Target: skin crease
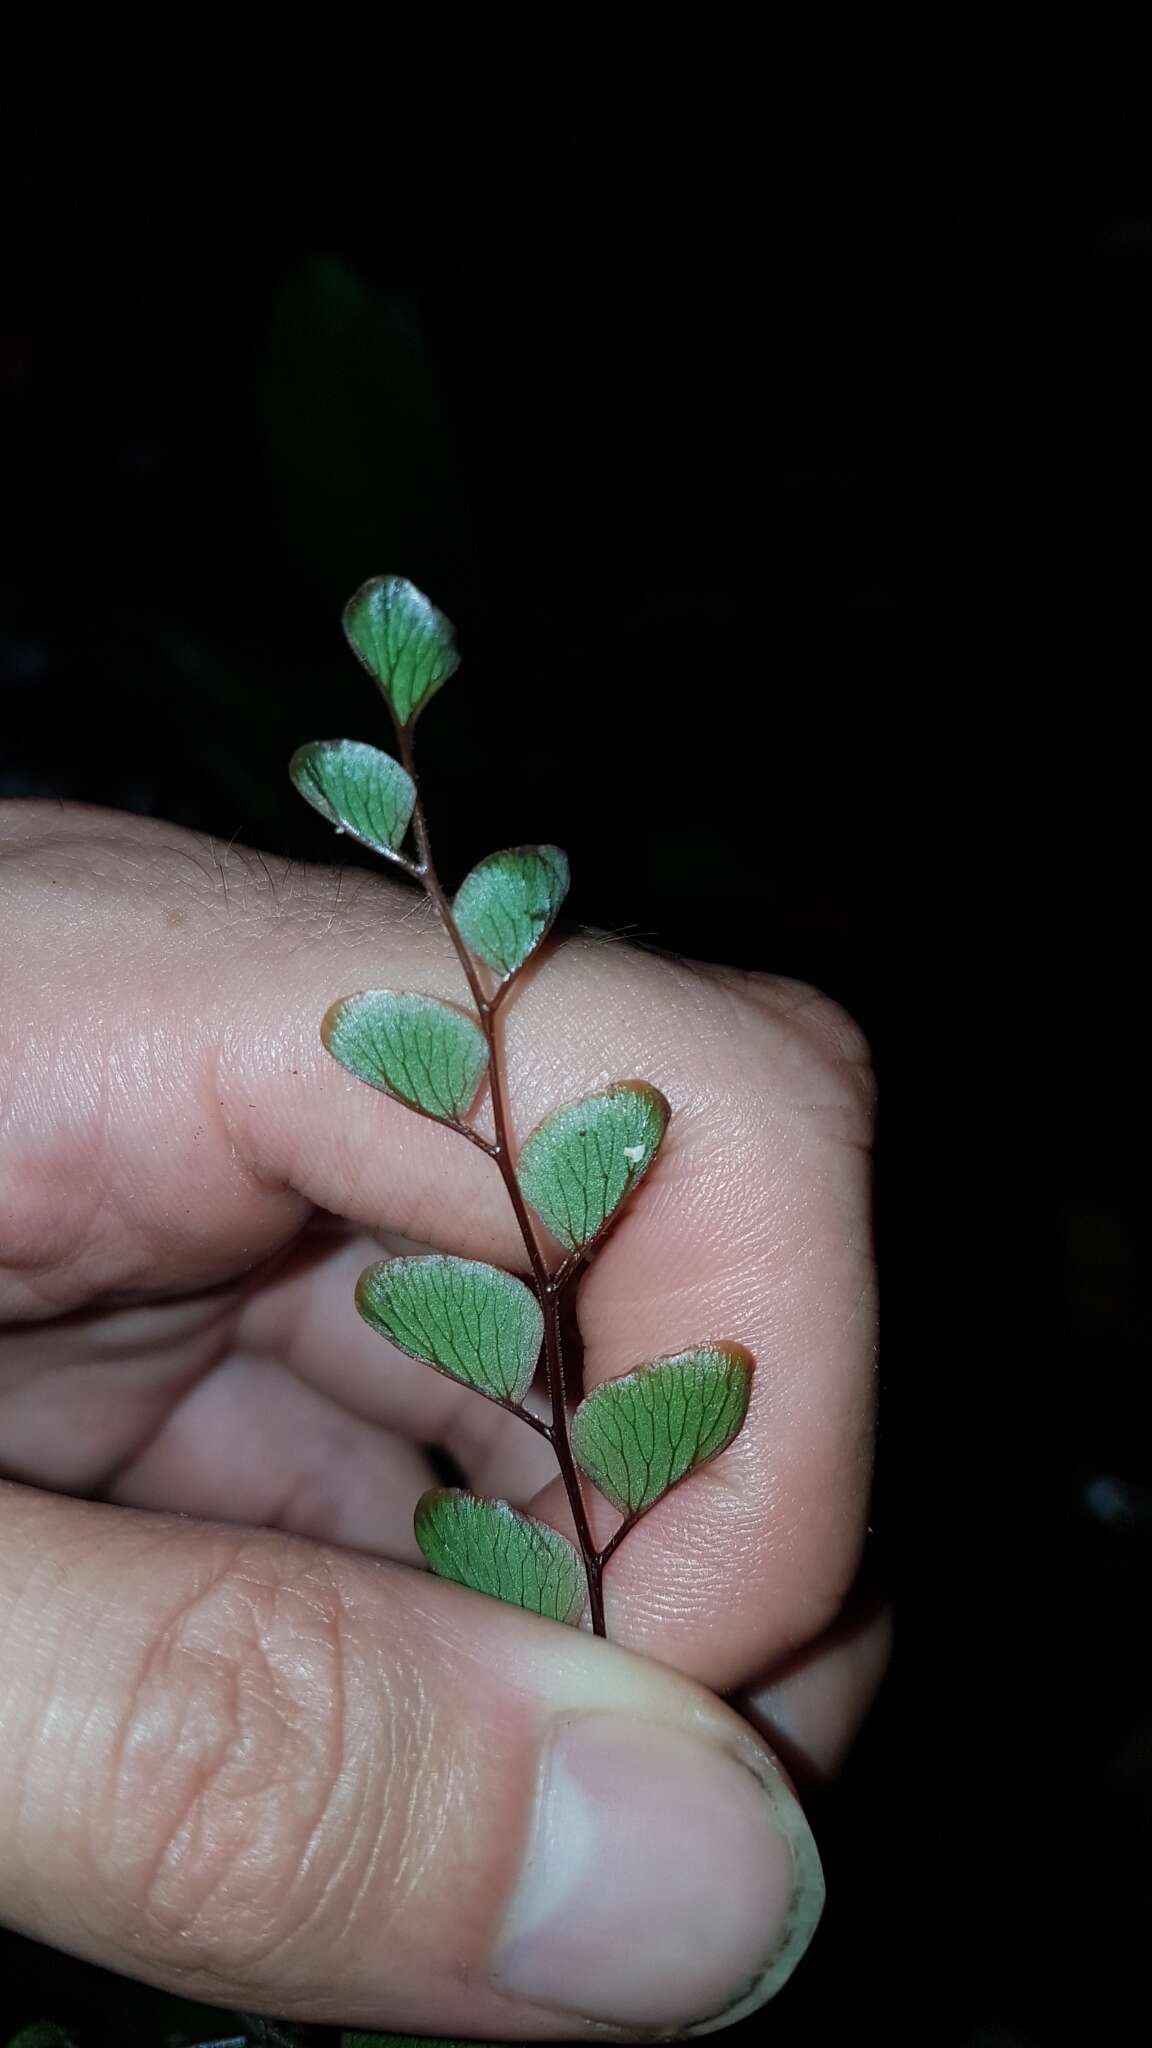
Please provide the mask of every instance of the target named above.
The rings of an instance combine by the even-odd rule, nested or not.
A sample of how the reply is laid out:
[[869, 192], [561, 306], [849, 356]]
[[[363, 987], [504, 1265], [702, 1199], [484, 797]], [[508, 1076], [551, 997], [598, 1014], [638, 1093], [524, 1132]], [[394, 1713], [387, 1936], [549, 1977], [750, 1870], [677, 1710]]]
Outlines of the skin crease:
[[[524, 1255], [496, 1169], [469, 1145], [353, 1081], [319, 1047], [318, 1021], [336, 995], [382, 985], [462, 999], [458, 965], [418, 898], [361, 870], [309, 870], [160, 824], [78, 806], [0, 805], [0, 913], [8, 958], [0, 1031], [0, 1481], [0, 1522], [44, 1502], [36, 1556], [87, 1556], [78, 1518], [126, 1507], [287, 1533], [297, 1581], [338, 1577], [355, 1609], [373, 1558], [417, 1562], [410, 1512], [435, 1472], [426, 1447], [448, 1449], [476, 1490], [506, 1497], [572, 1533], [549, 1447], [513, 1418], [395, 1351], [356, 1317], [351, 1288], [380, 1250], [443, 1249], [524, 1270]], [[865, 1046], [850, 1019], [809, 988], [561, 935], [528, 968], [503, 1018], [511, 1104], [522, 1134], [548, 1109], [618, 1078], [650, 1078], [672, 1102], [672, 1129], [655, 1167], [595, 1260], [579, 1294], [588, 1388], [655, 1355], [709, 1340], [738, 1339], [757, 1359], [748, 1424], [724, 1458], [672, 1492], [621, 1546], [605, 1580], [612, 1641], [748, 1707], [799, 1768], [834, 1769], [871, 1698], [888, 1653], [884, 1613], [846, 1630], [844, 1609], [864, 1543], [872, 1429], [874, 1296], [867, 1208], [871, 1091]], [[117, 1951], [115, 1936], [48, 1935], [167, 1982], [171, 1961]], [[253, 1581], [280, 1586], [282, 1560], [236, 1526], [212, 1536], [222, 1559], [255, 1542]], [[255, 1592], [233, 1631], [253, 1637], [293, 1596]], [[283, 1962], [262, 1995], [320, 2013], [325, 1994], [286, 1983]], [[475, 1598], [418, 1577], [435, 1614], [474, 1613]], [[40, 1930], [41, 1907], [22, 1918], [0, 1854], [0, 1914]], [[163, 1524], [185, 1575], [190, 1524]], [[600, 1541], [616, 1526], [613, 1509], [588, 1495]], [[113, 1549], [152, 1525], [111, 1517]], [[436, 2031], [437, 2001], [428, 1993], [408, 2013]], [[500, 2030], [555, 2032], [502, 2010]], [[420, 1639], [406, 1650], [420, 1686]]]

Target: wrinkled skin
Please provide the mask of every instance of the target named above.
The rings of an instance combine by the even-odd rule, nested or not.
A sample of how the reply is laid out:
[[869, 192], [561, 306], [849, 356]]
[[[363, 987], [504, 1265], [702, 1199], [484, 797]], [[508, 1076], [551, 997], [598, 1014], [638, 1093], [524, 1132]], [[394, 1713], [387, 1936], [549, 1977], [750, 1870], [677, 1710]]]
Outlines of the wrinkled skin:
[[[442, 1447], [474, 1486], [571, 1528], [548, 1445], [510, 1416], [393, 1350], [356, 1317], [352, 1284], [381, 1248], [437, 1247], [523, 1269], [523, 1252], [497, 1171], [476, 1149], [351, 1080], [320, 1048], [317, 1022], [335, 995], [378, 984], [460, 998], [459, 966], [419, 901], [365, 872], [305, 869], [160, 824], [81, 807], [0, 805], [0, 920], [7, 956], [0, 1016], [0, 1732], [0, 1917], [122, 1970], [265, 2009], [449, 2031], [482, 2024], [462, 1992], [485, 1940], [482, 1895], [499, 1893], [524, 1820], [514, 1744], [518, 1659], [534, 1664], [550, 1627], [407, 1569], [419, 1563], [410, 1518]], [[527, 972], [506, 1014], [507, 1061], [516, 1126], [613, 1078], [647, 1077], [672, 1101], [673, 1127], [657, 1165], [595, 1260], [580, 1292], [586, 1386], [699, 1340], [740, 1339], [757, 1357], [749, 1422], [728, 1453], [661, 1502], [617, 1554], [607, 1580], [609, 1636], [658, 1665], [642, 1681], [679, 1701], [689, 1679], [743, 1703], [800, 1770], [835, 1768], [884, 1668], [887, 1619], [845, 1613], [866, 1530], [873, 1388], [874, 1294], [868, 1217], [869, 1069], [859, 1030], [815, 990], [562, 935]], [[493, 2005], [489, 2030], [545, 2035], [555, 2019]], [[388, 1968], [367, 1939], [387, 1894]], [[572, 1654], [632, 1669], [631, 1661], [578, 1637]], [[445, 1926], [460, 1934], [459, 1965], [441, 1965]], [[441, 1870], [429, 1846], [440, 1830], [455, 1846]], [[594, 1524], [606, 1537], [617, 1518], [596, 1499]]]

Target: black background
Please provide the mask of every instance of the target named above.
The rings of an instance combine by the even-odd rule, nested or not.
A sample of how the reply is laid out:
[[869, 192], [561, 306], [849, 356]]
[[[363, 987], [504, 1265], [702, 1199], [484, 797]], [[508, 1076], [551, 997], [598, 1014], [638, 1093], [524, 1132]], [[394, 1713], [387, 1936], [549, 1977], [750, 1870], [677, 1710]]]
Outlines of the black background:
[[[1148, 1205], [1142, 1145], [1145, 764], [1138, 751], [1148, 668], [1152, 442], [1152, 208], [1130, 194], [924, 197], [911, 174], [886, 194], [861, 190], [853, 164], [764, 196], [736, 151], [708, 178], [596, 183], [573, 137], [574, 170], [540, 208], [454, 210], [435, 228], [347, 216], [308, 180], [270, 200], [265, 178], [27, 176], [0, 365], [8, 536], [0, 568], [0, 791], [109, 802], [307, 858], [330, 859], [333, 843], [284, 780], [292, 746], [318, 733], [383, 738], [372, 695], [337, 630], [343, 600], [367, 573], [409, 573], [456, 621], [466, 665], [420, 724], [424, 782], [446, 877], [495, 844], [555, 838], [571, 852], [575, 918], [650, 944], [815, 979], [856, 1013], [873, 1039], [883, 1097], [878, 1187], [885, 1330], [880, 1471], [869, 1570], [898, 1598], [899, 1652], [883, 1699], [840, 1787], [812, 1794], [831, 1881], [828, 1920], [811, 1957], [767, 2018], [778, 2043], [880, 2038], [998, 2048], [1108, 2037], [1138, 1989], [1152, 1777], [1152, 1718], [1136, 1675], [1147, 1630], [1148, 1448], [1133, 1426], [1149, 1316], [1136, 1276]], [[26, 1944], [9, 1945], [9, 2018], [91, 2010], [86, 2043], [160, 2040], [147, 1997]]]

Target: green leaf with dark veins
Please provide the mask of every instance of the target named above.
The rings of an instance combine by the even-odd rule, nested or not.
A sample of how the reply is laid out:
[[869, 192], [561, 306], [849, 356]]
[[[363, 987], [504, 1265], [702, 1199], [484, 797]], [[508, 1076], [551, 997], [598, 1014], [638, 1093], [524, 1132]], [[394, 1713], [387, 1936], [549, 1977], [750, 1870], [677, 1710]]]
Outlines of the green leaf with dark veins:
[[507, 1502], [481, 1499], [460, 1489], [432, 1489], [421, 1498], [415, 1514], [415, 1533], [419, 1545], [434, 1574], [562, 1623], [574, 1624], [580, 1617], [586, 1598], [586, 1580], [581, 1560], [573, 1545], [555, 1529], [514, 1509]]
[[402, 1350], [499, 1402], [520, 1402], [532, 1382], [543, 1338], [543, 1317], [537, 1298], [521, 1280], [491, 1265], [454, 1256], [432, 1255], [394, 1259], [371, 1266], [359, 1277], [355, 1301], [362, 1318]]
[[553, 846], [524, 846], [498, 852], [485, 858], [468, 874], [454, 898], [453, 910], [456, 926], [472, 951], [504, 979], [515, 973], [544, 938], [558, 914], [569, 886], [569, 865], [563, 850]]
[[340, 832], [386, 857], [395, 857], [408, 829], [415, 801], [415, 785], [406, 770], [388, 754], [365, 743], [341, 739], [306, 743], [296, 750], [290, 762], [289, 774], [299, 793]]
[[356, 1077], [437, 1120], [459, 1124], [475, 1099], [488, 1063], [488, 1047], [479, 1025], [454, 1005], [423, 995], [370, 989], [341, 999], [328, 1010], [320, 1030], [326, 1049]]
[[660, 1091], [641, 1081], [626, 1081], [572, 1103], [546, 1117], [526, 1139], [518, 1163], [518, 1177], [525, 1196], [555, 1236], [572, 1252], [591, 1246], [651, 1164], [662, 1141], [671, 1112]]
[[457, 669], [459, 662], [453, 627], [424, 594], [403, 576], [387, 575], [368, 579], [352, 597], [343, 614], [344, 631], [352, 648], [378, 684], [401, 727], [410, 725], [428, 700]]
[[605, 1382], [581, 1402], [572, 1420], [571, 1441], [576, 1460], [601, 1493], [627, 1514], [640, 1512], [655, 1502], [690, 1471], [717, 1456], [734, 1440], [747, 1413], [753, 1359], [743, 1345], [706, 1345], [647, 1364], [622, 1377]]
[[73, 2037], [57, 2024], [49, 2021], [38, 2021], [24, 2028], [8, 2042], [7, 2048], [74, 2048]]
[[[435, 2037], [413, 2037], [345, 2030], [342, 2034], [340, 2048], [479, 2048], [475, 2041], [463, 2042]], [[512, 2044], [487, 2043], [485, 2048], [512, 2048]]]

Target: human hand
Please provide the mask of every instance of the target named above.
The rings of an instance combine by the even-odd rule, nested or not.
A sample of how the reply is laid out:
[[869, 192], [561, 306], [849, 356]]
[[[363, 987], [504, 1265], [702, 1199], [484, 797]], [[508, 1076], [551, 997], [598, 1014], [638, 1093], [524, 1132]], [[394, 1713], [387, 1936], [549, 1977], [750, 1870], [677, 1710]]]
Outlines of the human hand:
[[531, 1430], [384, 1344], [354, 1313], [352, 1283], [380, 1249], [432, 1246], [519, 1267], [523, 1254], [499, 1177], [475, 1149], [352, 1081], [320, 1048], [317, 1023], [335, 995], [382, 984], [459, 997], [457, 965], [408, 893], [359, 871], [305, 869], [113, 812], [32, 802], [0, 806], [0, 925], [6, 945], [0, 1029], [0, 1919], [54, 1945], [216, 2004], [433, 2034], [572, 2039], [595, 2022], [661, 2031], [737, 2017], [772, 1994], [803, 1950], [820, 1907], [818, 1868], [795, 1799], [756, 1734], [714, 1694], [732, 1693], [822, 1769], [845, 1748], [885, 1661], [884, 1622], [846, 1641], [834, 1631], [860, 1555], [868, 1486], [874, 1329], [867, 1207], [868, 1079], [856, 1027], [813, 990], [572, 938], [553, 948], [508, 1008], [507, 1058], [517, 1124], [622, 1073], [651, 1077], [675, 1111], [665, 1151], [580, 1290], [586, 1387], [705, 1334], [745, 1340], [758, 1358], [748, 1423], [723, 1460], [659, 1503], [612, 1561], [607, 1645], [419, 1573], [410, 1517], [441, 1447], [475, 1487], [570, 1528], [550, 1452]]

